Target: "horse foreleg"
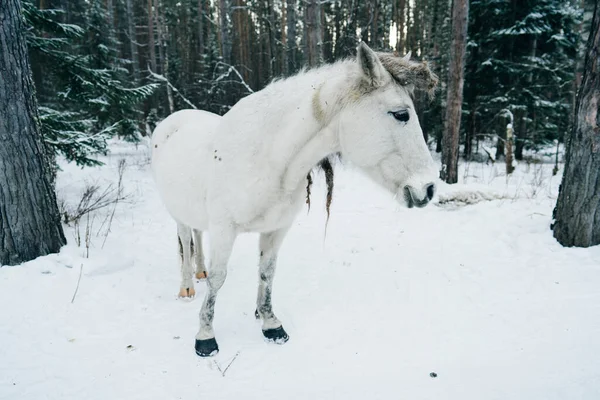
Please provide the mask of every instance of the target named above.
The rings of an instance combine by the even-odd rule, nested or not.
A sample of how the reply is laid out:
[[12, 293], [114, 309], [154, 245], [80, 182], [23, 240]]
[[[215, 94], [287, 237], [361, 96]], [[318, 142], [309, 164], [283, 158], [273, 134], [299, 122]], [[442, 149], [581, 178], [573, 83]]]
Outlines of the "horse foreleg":
[[192, 240], [191, 229], [183, 224], [177, 223], [178, 239], [179, 250], [181, 265], [181, 284], [180, 286], [179, 297], [187, 297], [191, 298], [195, 296], [195, 293], [193, 281], [193, 267], [192, 262], [193, 244]]
[[194, 250], [193, 252], [194, 262], [196, 266], [196, 279], [205, 279], [207, 276], [202, 245], [202, 231], [196, 230], [197, 229], [192, 229], [193, 236]]
[[268, 340], [280, 344], [284, 343], [290, 338], [283, 328], [281, 323], [275, 315], [272, 309], [272, 287], [276, 266], [278, 252], [285, 237], [288, 231], [289, 227], [272, 232], [261, 234], [259, 247], [260, 251], [259, 272], [259, 285], [257, 299], [256, 317], [261, 318], [263, 323], [262, 328], [264, 337]]
[[210, 241], [210, 273], [207, 278], [207, 290], [199, 316], [200, 320], [200, 329], [196, 336], [195, 348], [198, 355], [202, 357], [212, 356], [218, 352], [218, 348], [213, 329], [214, 310], [217, 294], [226, 279], [227, 271], [227, 264], [232, 250], [236, 235], [232, 229], [227, 228], [225, 229], [209, 229]]

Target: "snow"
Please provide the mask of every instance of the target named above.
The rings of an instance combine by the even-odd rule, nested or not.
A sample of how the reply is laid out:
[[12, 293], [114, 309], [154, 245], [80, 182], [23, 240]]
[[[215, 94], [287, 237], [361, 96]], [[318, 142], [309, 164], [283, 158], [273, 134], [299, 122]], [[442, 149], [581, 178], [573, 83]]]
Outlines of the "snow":
[[[103, 247], [107, 224], [101, 224], [113, 211], [109, 206], [92, 217], [93, 226], [88, 259], [85, 247], [74, 244], [75, 228], [67, 228], [68, 245], [57, 255], [43, 257], [20, 266], [0, 269], [0, 399], [399, 399], [539, 399], [600, 399], [600, 305], [600, 246], [587, 249], [563, 248], [553, 239], [549, 226], [560, 177], [551, 175], [552, 164], [519, 164], [510, 179], [503, 175], [504, 165], [462, 164], [459, 185], [441, 185], [438, 204], [417, 211], [400, 208], [391, 197], [351, 168], [338, 168], [330, 219], [325, 238], [324, 176], [315, 176], [311, 213], [302, 212], [281, 249], [274, 289], [274, 308], [291, 338], [282, 346], [265, 343], [254, 314], [257, 279], [257, 235], [241, 235], [235, 246], [227, 279], [216, 306], [215, 329], [221, 352], [211, 360], [196, 357], [193, 347], [205, 282], [195, 284], [199, 298], [189, 301], [178, 300], [179, 279], [175, 226], [159, 201], [149, 170], [149, 148], [114, 142], [104, 167], [82, 169], [64, 162], [58, 178], [59, 198], [75, 206], [86, 184], [105, 186], [116, 181], [119, 159], [128, 159], [123, 183], [129, 201], [119, 204]], [[86, 221], [81, 220], [80, 234], [85, 237]], [[81, 282], [73, 302], [73, 297], [81, 271]]]

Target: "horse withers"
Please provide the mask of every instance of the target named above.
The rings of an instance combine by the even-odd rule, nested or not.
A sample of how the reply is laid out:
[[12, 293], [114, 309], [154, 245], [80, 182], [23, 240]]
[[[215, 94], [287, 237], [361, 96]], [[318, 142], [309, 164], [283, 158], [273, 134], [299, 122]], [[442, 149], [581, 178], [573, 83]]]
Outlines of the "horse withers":
[[195, 348], [198, 355], [204, 357], [216, 354], [218, 347], [213, 329], [214, 308], [218, 292], [226, 279], [228, 262], [236, 236], [244, 232], [260, 232], [259, 283], [256, 314], [262, 321], [263, 334], [267, 340], [283, 344], [289, 337], [272, 309], [271, 296], [278, 251], [285, 236], [304, 202], [307, 176], [319, 162], [336, 153], [358, 167], [408, 207], [424, 207], [434, 196], [437, 170], [424, 140], [411, 96], [413, 89], [433, 92], [438, 79], [425, 64], [385, 53], [376, 53], [361, 42], [355, 58], [305, 71], [286, 79], [275, 81], [265, 88], [242, 99], [223, 116], [196, 110], [183, 110], [172, 114], [157, 126], [152, 136], [152, 169], [162, 201], [177, 223], [181, 264], [180, 297], [195, 296], [193, 279], [206, 277], [201, 233], [207, 232], [210, 239], [210, 265], [207, 281], [207, 289], [200, 313], [200, 328], [196, 336]]

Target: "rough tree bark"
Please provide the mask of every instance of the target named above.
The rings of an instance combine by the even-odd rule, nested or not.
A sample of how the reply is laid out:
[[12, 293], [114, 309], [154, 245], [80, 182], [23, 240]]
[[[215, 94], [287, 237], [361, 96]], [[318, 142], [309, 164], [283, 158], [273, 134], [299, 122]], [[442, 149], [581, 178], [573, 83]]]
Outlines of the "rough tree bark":
[[23, 35], [24, 29], [19, 0], [1, 0], [0, 5], [0, 143], [0, 226], [0, 265], [15, 265], [51, 253], [58, 252], [66, 242], [61, 224], [53, 186], [50, 181], [51, 174], [38, 125], [37, 107], [25, 39]]
[[600, 5], [596, 2], [590, 35], [588, 39], [587, 46], [583, 79], [577, 95], [574, 125], [566, 143], [567, 148], [565, 169], [554, 214], [555, 221], [553, 226], [554, 236], [563, 246], [587, 247], [600, 244], [600, 89]]
[[320, 16], [321, 6], [319, 0], [309, 0], [305, 7], [305, 32], [306, 54], [307, 64], [312, 67], [313, 66], [319, 65], [322, 59], [321, 32], [321, 20]]
[[459, 132], [461, 119], [465, 59], [467, 35], [469, 3], [468, 0], [454, 0], [453, 4], [452, 19], [452, 43], [451, 47], [448, 80], [447, 105], [444, 135], [442, 141], [442, 168], [440, 174], [440, 178], [448, 183], [456, 183], [458, 179]]

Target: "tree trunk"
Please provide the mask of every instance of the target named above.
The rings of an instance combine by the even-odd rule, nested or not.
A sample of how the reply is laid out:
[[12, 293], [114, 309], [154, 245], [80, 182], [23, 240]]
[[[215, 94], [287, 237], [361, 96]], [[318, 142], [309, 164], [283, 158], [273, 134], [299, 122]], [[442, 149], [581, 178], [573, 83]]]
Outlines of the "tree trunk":
[[201, 62], [203, 65], [203, 58], [205, 42], [204, 37], [204, 0], [198, 0], [197, 4], [198, 14], [198, 50]]
[[135, 83], [139, 82], [139, 63], [136, 32], [135, 25], [135, 17], [133, 9], [133, 0], [126, 0], [126, 5], [128, 28], [128, 33], [130, 44], [130, 53], [132, 64], [132, 70], [135, 82]]
[[600, 114], [599, 110], [600, 100], [600, 5], [596, 2], [590, 35], [588, 39], [583, 79], [577, 96], [576, 109], [576, 116], [571, 134], [566, 143], [567, 149], [565, 169], [554, 214], [555, 222], [553, 226], [554, 236], [563, 246], [587, 247], [600, 244]]
[[468, 127], [466, 128], [466, 132], [464, 146], [464, 150], [463, 155], [466, 160], [470, 160], [472, 153], [472, 145], [473, 139], [476, 134], [477, 120], [476, 122], [477, 110], [477, 106], [475, 101], [471, 101], [471, 108], [469, 118]]
[[324, 3], [321, 8], [321, 38], [322, 48], [321, 52], [323, 57], [323, 62], [327, 62], [329, 63], [334, 61], [333, 50], [333, 33], [331, 27], [328, 26], [327, 21], [327, 15], [331, 13], [331, 4]]
[[307, 62], [310, 67], [318, 65], [322, 61], [321, 51], [321, 24], [320, 11], [321, 6], [319, 0], [309, 0], [305, 7], [305, 29], [306, 51]]
[[288, 71], [290, 75], [295, 72], [297, 68], [296, 55], [296, 35], [297, 37], [296, 28], [296, 0], [286, 0], [287, 28], [287, 47]]
[[445, 128], [442, 146], [442, 169], [440, 174], [440, 178], [448, 183], [456, 183], [458, 179], [458, 167], [459, 137], [461, 117], [463, 88], [463, 82], [467, 35], [469, 5], [468, 0], [454, 0], [452, 15], [452, 40], [449, 69], [446, 118]]
[[149, 51], [148, 56], [150, 60], [150, 67], [153, 72], [157, 72], [156, 55], [155, 47], [154, 26], [154, 21], [153, 0], [147, 0], [148, 20], [148, 47]]
[[281, 19], [280, 23], [281, 29], [281, 43], [282, 47], [281, 56], [281, 68], [283, 76], [288, 76], [289, 72], [287, 56], [287, 38], [285, 26], [286, 26], [286, 7], [282, 2], [281, 9]]
[[275, 59], [276, 55], [274, 34], [275, 26], [274, 9], [272, 0], [267, 0], [267, 7], [268, 17], [267, 21], [268, 29], [268, 50], [267, 54], [268, 60], [268, 81], [272, 81], [271, 80], [275, 74]]
[[106, 4], [105, 5], [107, 12], [108, 21], [107, 21], [114, 30], [115, 25], [116, 27], [114, 16], [114, 8], [113, 1], [111, 0], [106, 0]]
[[[515, 122], [515, 126], [516, 138], [512, 138], [515, 143], [515, 149], [514, 156], [515, 154], [515, 159], [520, 161], [523, 160], [523, 154], [526, 137], [527, 127], [527, 111], [516, 111], [515, 114], [516, 117]], [[508, 157], [508, 147], [506, 151]]]
[[506, 174], [509, 175], [514, 171], [513, 162], [513, 143], [514, 139], [513, 134], [513, 121], [511, 120], [506, 127], [506, 153], [505, 160], [506, 170]]
[[230, 3], [229, 0], [219, 0], [220, 29], [221, 43], [221, 54], [223, 58], [223, 62], [227, 64], [231, 64], [231, 49], [232, 47], [230, 34], [229, 29]]
[[[160, 72], [168, 81], [169, 77], [169, 65], [167, 43], [164, 20], [161, 8], [160, 0], [154, 0], [154, 11], [158, 37], [159, 58], [160, 66]], [[167, 83], [165, 86], [166, 90], [169, 113], [172, 114], [175, 110], [174, 100], [171, 86]]]
[[380, 4], [378, 4], [378, 0], [370, 0], [371, 12], [371, 16], [370, 37], [370, 41], [371, 45], [378, 49], [382, 48], [381, 44], [379, 43], [378, 30], [379, 14]]
[[405, 46], [406, 44], [404, 39], [405, 17], [406, 0], [398, 0], [396, 12], [397, 37], [396, 40], [396, 50], [400, 55], [404, 54]]
[[154, 0], [154, 15], [158, 38], [159, 60], [160, 69], [160, 73], [166, 76], [164, 69], [165, 69], [165, 51], [164, 44], [163, 23], [161, 15], [160, 4], [160, 0]]
[[20, 0], [1, 0], [0, 5], [0, 138], [1, 143], [0, 148], [0, 265], [15, 265], [51, 253], [58, 252], [66, 242], [62, 228], [54, 191], [50, 178], [51, 174], [38, 125], [37, 107], [25, 39], [23, 35], [24, 30]]

